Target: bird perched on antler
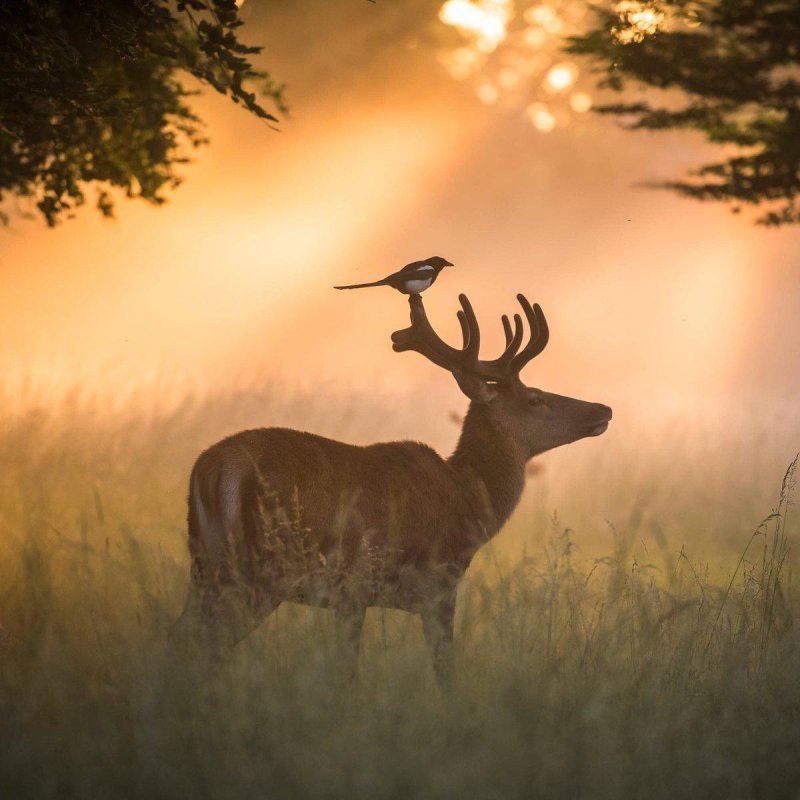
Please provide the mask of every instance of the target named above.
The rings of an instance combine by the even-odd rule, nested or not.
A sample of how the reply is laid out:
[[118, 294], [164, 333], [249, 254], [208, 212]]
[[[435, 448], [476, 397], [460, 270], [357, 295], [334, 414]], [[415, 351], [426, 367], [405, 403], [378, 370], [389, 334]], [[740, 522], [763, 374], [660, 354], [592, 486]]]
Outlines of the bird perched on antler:
[[338, 290], [363, 288], [379, 286], [389, 286], [406, 295], [419, 295], [434, 283], [439, 273], [445, 267], [454, 265], [440, 256], [434, 256], [427, 259], [411, 262], [398, 271], [378, 281], [366, 283], [333, 287]]

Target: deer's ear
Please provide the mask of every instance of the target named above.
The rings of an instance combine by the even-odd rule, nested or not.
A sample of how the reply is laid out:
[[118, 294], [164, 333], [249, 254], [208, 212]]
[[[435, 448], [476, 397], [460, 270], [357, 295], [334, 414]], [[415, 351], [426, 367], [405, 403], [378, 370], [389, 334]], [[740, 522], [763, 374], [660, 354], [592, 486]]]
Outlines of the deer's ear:
[[462, 392], [473, 401], [478, 403], [487, 404], [494, 400], [497, 395], [497, 390], [480, 378], [469, 373], [465, 373], [457, 369], [453, 369], [452, 373], [456, 380]]

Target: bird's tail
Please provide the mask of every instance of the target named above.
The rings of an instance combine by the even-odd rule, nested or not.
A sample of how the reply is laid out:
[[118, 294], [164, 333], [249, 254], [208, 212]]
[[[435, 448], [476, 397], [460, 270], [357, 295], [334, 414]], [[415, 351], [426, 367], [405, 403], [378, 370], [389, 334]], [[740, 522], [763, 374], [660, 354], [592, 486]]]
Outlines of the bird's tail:
[[379, 281], [350, 285], [338, 286], [332, 287], [339, 290], [352, 289], [373, 287], [377, 286], [386, 285], [384, 280]]

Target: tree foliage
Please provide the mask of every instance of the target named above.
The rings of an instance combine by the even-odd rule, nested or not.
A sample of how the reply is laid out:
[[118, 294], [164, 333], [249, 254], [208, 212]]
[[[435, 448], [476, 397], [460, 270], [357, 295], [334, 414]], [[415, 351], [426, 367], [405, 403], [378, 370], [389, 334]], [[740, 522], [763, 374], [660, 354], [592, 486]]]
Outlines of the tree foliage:
[[85, 202], [87, 187], [95, 186], [97, 207], [107, 217], [113, 212], [110, 188], [119, 187], [130, 197], [139, 197], [157, 204], [164, 202], [164, 190], [181, 183], [175, 167], [186, 160], [185, 147], [203, 144], [202, 122], [190, 107], [191, 92], [182, 81], [188, 74], [225, 95], [271, 125], [278, 119], [260, 103], [268, 100], [276, 113], [285, 111], [281, 88], [250, 62], [261, 49], [241, 43], [237, 30], [242, 24], [235, 0], [15, 0], [0, 4], [0, 200], [12, 195], [32, 198], [50, 226]]
[[662, 130], [680, 129], [700, 131], [709, 141], [727, 146], [726, 158], [702, 166], [682, 179], [659, 184], [693, 198], [729, 202], [737, 212], [744, 203], [760, 206], [759, 222], [770, 226], [800, 222], [800, 2], [796, 0], [659, 0], [655, 2], [617, 2], [613, 9], [595, 7], [597, 25], [583, 36], [571, 38], [568, 51], [590, 56], [599, 63], [600, 86], [620, 92], [632, 83], [665, 91], [648, 94], [647, 99], [598, 106], [598, 112], [618, 116], [631, 129]]

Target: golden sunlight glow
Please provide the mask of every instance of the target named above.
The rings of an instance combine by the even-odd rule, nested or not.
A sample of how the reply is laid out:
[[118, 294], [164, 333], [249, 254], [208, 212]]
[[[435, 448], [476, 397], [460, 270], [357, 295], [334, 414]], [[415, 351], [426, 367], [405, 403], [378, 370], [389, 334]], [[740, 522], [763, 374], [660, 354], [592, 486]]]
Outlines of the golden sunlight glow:
[[513, 16], [513, 3], [509, 0], [479, 0], [475, 2], [468, 0], [446, 0], [439, 12], [439, 17], [442, 22], [457, 29], [463, 34], [472, 38], [479, 51], [487, 53], [492, 52], [506, 39], [508, 23]]
[[664, 359], [674, 360], [675, 368], [683, 372], [685, 380], [699, 382], [708, 379], [709, 374], [718, 373], [720, 378], [729, 367], [729, 363], [741, 345], [744, 334], [740, 322], [747, 306], [748, 296], [752, 290], [752, 273], [747, 270], [740, 247], [712, 247], [692, 268], [686, 268], [676, 275], [676, 280], [670, 292], [662, 298], [664, 309], [678, 321], [668, 346], [664, 345]]
[[[597, 260], [581, 281], [565, 278], [558, 313], [573, 323], [559, 335], [575, 339], [566, 344], [575, 357], [593, 334], [594, 324], [579, 334], [576, 321], [597, 315], [597, 298], [613, 284], [620, 291], [618, 307], [626, 334], [610, 323], [602, 338], [607, 354], [627, 350], [627, 359], [636, 364], [637, 380], [652, 387], [659, 383], [665, 397], [674, 392], [716, 391], [731, 384], [748, 345], [760, 278], [755, 267], [760, 257], [757, 244], [730, 219], [715, 227], [713, 241], [704, 239], [701, 224], [682, 242], [675, 240], [673, 249], [668, 232], [656, 234], [658, 245], [652, 236], [629, 237], [623, 248], [608, 242], [613, 251], [600, 247]], [[695, 223], [685, 212], [679, 211], [669, 222], [687, 232]], [[639, 254], [632, 258], [624, 251], [629, 245]], [[657, 263], [664, 265], [657, 270], [641, 268]], [[675, 256], [678, 251], [688, 255], [685, 262]], [[597, 266], [601, 261], [603, 277], [599, 277]], [[603, 316], [609, 324], [614, 314]]]
[[552, 60], [546, 53], [540, 52], [528, 57], [521, 59], [518, 66], [521, 71], [528, 77], [539, 75], [545, 71], [551, 64]]
[[446, 51], [439, 54], [439, 59], [451, 77], [457, 80], [465, 80], [471, 76], [484, 65], [486, 58], [485, 54], [468, 47], [463, 47], [450, 51]]
[[646, 37], [654, 35], [659, 31], [665, 21], [665, 14], [654, 6], [633, 0], [623, 0], [615, 5], [615, 11], [619, 16], [622, 25], [614, 30], [615, 37], [622, 44], [642, 42]]
[[492, 84], [487, 82], [479, 85], [476, 91], [479, 100], [486, 105], [490, 105], [496, 103], [499, 98], [499, 90]]
[[[442, 22], [458, 29], [467, 40], [462, 46], [439, 52], [438, 59], [450, 76], [459, 81], [472, 80], [476, 99], [485, 106], [499, 105], [506, 109], [527, 109], [527, 116], [538, 131], [547, 132], [584, 114], [592, 108], [591, 98], [578, 83], [581, 77], [577, 64], [563, 61], [562, 45], [564, 38], [581, 31], [586, 10], [583, 0], [552, 0], [534, 3], [517, 14], [512, 0], [446, 0], [439, 10], [439, 17]], [[621, 6], [626, 12], [637, 13], [642, 10], [638, 6]]]
[[545, 104], [536, 102], [532, 104], [526, 109], [526, 113], [531, 122], [537, 130], [543, 133], [550, 133], [556, 126], [556, 118]]
[[695, 28], [700, 26], [702, 22], [699, 8], [695, 6], [690, 6], [689, 8], [684, 10], [682, 18], [685, 25], [690, 28]]
[[[181, 386], [219, 371], [231, 376], [246, 367], [250, 374], [267, 362], [276, 373], [321, 374], [333, 360], [334, 336], [320, 343], [320, 332], [347, 304], [327, 304], [325, 322], [318, 316], [321, 299], [335, 294], [328, 288], [369, 251], [376, 231], [387, 231], [414, 212], [421, 190], [432, 185], [460, 151], [463, 133], [444, 107], [412, 111], [411, 106], [388, 112], [353, 111], [317, 134], [325, 111], [315, 107], [315, 125], [298, 126], [279, 143], [265, 138], [262, 149], [241, 155], [223, 145], [216, 152], [232, 154], [222, 167], [207, 156], [196, 166], [186, 186], [163, 209], [126, 205], [113, 225], [87, 214], [52, 231], [37, 228], [2, 250], [22, 266], [4, 279], [7, 292], [0, 308], [0, 361], [4, 387], [30, 385], [44, 396], [57, 396], [78, 381], [99, 391], [121, 391], [136, 375], [135, 384], [154, 385], [160, 376]], [[237, 134], [250, 123], [222, 105], [219, 114]], [[30, 314], [31, 297], [36, 297], [37, 315]], [[217, 125], [217, 142], [229, 132]], [[286, 332], [292, 332], [292, 346], [286, 347]], [[86, 241], [91, 242], [91, 258], [86, 259]], [[268, 342], [259, 334], [268, 329]]]
[[519, 71], [511, 67], [507, 67], [499, 71], [497, 78], [498, 83], [503, 89], [512, 90], [516, 88], [520, 83], [522, 79], [522, 76]]
[[[508, 24], [509, 35], [490, 56], [453, 28], [437, 71], [430, 71], [430, 52], [387, 47], [387, 60], [369, 81], [362, 81], [363, 63], [342, 65], [338, 54], [326, 53], [325, 68], [340, 70], [343, 92], [330, 93], [318, 80], [302, 80], [310, 52], [299, 10], [297, 39], [274, 68], [297, 86], [293, 99], [302, 110], [278, 137], [213, 93], [198, 99], [214, 145], [199, 152], [183, 186], [163, 208], [121, 201], [115, 223], [86, 212], [53, 230], [24, 220], [0, 230], [4, 290], [0, 298], [0, 397], [26, 385], [27, 397], [55, 398], [73, 386], [117, 401], [141, 387], [168, 404], [187, 386], [202, 392], [276, 380], [275, 385], [319, 387], [324, 409], [328, 386], [395, 398], [408, 391], [441, 392], [448, 411], [462, 401], [456, 388], [420, 357], [392, 357], [388, 333], [408, 323], [405, 300], [387, 289], [337, 294], [331, 286], [376, 278], [415, 258], [438, 252], [457, 264], [425, 298], [436, 327], [452, 342], [458, 342], [457, 293], [467, 291], [486, 327], [485, 353], [493, 356], [503, 346], [499, 314], [514, 309], [514, 291], [525, 291], [542, 302], [554, 331], [553, 344], [529, 375], [546, 388], [605, 400], [607, 389], [638, 403], [642, 392], [696, 391], [705, 395], [740, 379], [753, 390], [765, 379], [794, 392], [796, 373], [787, 379], [778, 370], [795, 363], [800, 321], [786, 298], [796, 285], [797, 232], [762, 232], [721, 209], [634, 187], [637, 179], [666, 174], [703, 153], [698, 142], [687, 141], [678, 154], [658, 140], [630, 135], [586, 112], [599, 101], [584, 67], [571, 83], [557, 68], [575, 59], [562, 53], [561, 37], [572, 33], [567, 0], [548, 0], [564, 23], [558, 36], [521, 20], [527, 1]], [[532, 49], [523, 41], [527, 26], [544, 32], [543, 46]], [[549, 74], [554, 85], [570, 84], [555, 94], [544, 88]], [[330, 10], [335, 31], [346, 25]], [[453, 89], [454, 75], [468, 82]]]
[[551, 93], [557, 93], [566, 89], [572, 86], [577, 78], [578, 70], [574, 65], [565, 63], [560, 63], [553, 66], [549, 71], [545, 79], [545, 86]]
[[544, 28], [532, 26], [525, 29], [523, 33], [523, 41], [525, 45], [533, 49], [541, 48], [545, 43], [547, 39], [547, 34]]
[[552, 6], [546, 4], [542, 4], [537, 6], [532, 6], [525, 11], [523, 16], [526, 22], [532, 25], [538, 25], [551, 34], [555, 34], [561, 31], [563, 23], [560, 17]]
[[591, 110], [593, 103], [591, 98], [586, 92], [577, 92], [570, 97], [570, 107], [577, 113], [582, 114]]

